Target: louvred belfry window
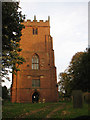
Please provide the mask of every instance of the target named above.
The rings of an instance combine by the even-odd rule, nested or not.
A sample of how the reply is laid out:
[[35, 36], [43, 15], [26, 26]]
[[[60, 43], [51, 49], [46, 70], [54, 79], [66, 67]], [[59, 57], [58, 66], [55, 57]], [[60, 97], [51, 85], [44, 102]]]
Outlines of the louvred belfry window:
[[33, 28], [33, 35], [37, 35], [38, 33], [38, 29], [37, 28]]
[[32, 58], [32, 69], [39, 69], [39, 58], [37, 54], [34, 54]]

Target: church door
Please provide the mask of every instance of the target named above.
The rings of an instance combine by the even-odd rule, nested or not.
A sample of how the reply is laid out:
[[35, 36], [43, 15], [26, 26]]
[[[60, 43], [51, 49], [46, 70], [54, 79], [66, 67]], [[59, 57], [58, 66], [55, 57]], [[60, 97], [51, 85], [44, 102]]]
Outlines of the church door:
[[39, 100], [39, 93], [38, 92], [34, 92], [32, 96], [32, 101], [33, 103], [36, 102], [36, 104]]

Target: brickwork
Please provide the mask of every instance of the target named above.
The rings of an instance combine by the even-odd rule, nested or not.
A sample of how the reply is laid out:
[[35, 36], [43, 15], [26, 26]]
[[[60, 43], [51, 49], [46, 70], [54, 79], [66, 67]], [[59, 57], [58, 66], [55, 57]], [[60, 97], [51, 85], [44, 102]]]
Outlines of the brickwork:
[[[20, 43], [22, 50], [21, 54], [26, 60], [26, 62], [20, 66], [20, 70], [17, 75], [18, 76], [13, 75], [12, 90], [12, 102], [32, 102], [32, 96], [35, 91], [37, 91], [39, 95], [39, 100], [42, 101], [43, 101], [44, 98], [46, 102], [50, 102], [57, 101], [57, 89], [56, 84], [57, 86], [56, 68], [54, 62], [54, 57], [53, 42], [52, 38], [50, 35], [50, 21], [48, 20], [45, 22], [44, 23], [41, 19], [38, 23], [37, 20], [33, 20], [33, 21], [28, 20], [22, 23], [25, 25], [25, 29], [22, 30], [22, 35]], [[37, 54], [39, 58], [39, 69], [32, 69], [32, 58], [34, 54]], [[32, 85], [32, 81], [33, 77], [35, 79], [38, 77], [40, 80], [40, 86], [38, 87], [33, 87]], [[37, 29], [37, 34], [33, 34], [33, 29]]]

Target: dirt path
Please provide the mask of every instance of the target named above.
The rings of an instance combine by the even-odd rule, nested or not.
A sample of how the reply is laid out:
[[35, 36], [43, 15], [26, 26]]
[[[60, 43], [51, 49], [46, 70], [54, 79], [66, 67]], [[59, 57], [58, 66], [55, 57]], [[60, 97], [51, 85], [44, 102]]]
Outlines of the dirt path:
[[52, 115], [59, 110], [63, 109], [65, 107], [65, 103], [61, 105], [49, 113], [46, 117], [47, 118], [51, 118]]
[[35, 114], [36, 113], [40, 111], [43, 111], [47, 109], [51, 106], [53, 106], [53, 104], [49, 105], [48, 105], [42, 108], [29, 112], [22, 114], [16, 118], [25, 118], [29, 115]]
[[40, 111], [44, 109], [45, 108], [40, 108], [42, 109], [39, 109], [29, 112], [22, 114], [17, 118], [24, 118], [29, 115], [31, 115]]
[[[35, 110], [22, 114], [15, 119], [20, 118], [28, 118], [26, 117], [36, 113], [40, 111], [44, 111], [55, 105], [56, 104], [50, 104], [52, 105], [48, 105], [42, 108]], [[45, 118], [51, 118], [51, 117], [55, 112], [64, 108], [65, 107], [65, 103], [61, 104], [60, 103], [59, 107], [56, 108], [49, 113]]]

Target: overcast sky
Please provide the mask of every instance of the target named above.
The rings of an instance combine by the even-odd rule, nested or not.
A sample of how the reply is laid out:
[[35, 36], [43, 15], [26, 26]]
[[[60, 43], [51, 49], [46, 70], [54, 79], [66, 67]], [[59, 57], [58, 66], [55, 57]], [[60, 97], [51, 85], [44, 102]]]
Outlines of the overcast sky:
[[[50, 17], [50, 33], [53, 38], [53, 46], [55, 54], [55, 65], [57, 68], [57, 81], [58, 79], [58, 75], [60, 72], [64, 72], [64, 70], [68, 67], [69, 63], [70, 62], [73, 55], [77, 52], [83, 51], [87, 48], [88, 44], [88, 0], [52, 0], [54, 1], [48, 0], [44, 0], [49, 2], [34, 2], [37, 0], [20, 0], [20, 5], [22, 9], [22, 13], [26, 15], [26, 19], [30, 19], [33, 20], [35, 14], [38, 21], [41, 20], [47, 20], [49, 15]], [[33, 2], [30, 2], [31, 1]]]

